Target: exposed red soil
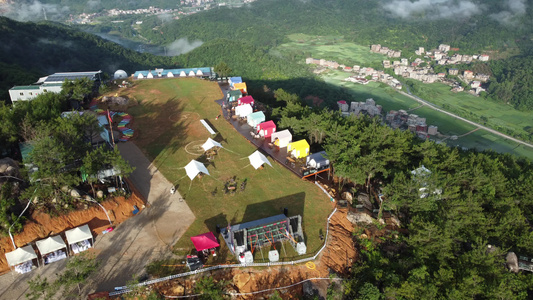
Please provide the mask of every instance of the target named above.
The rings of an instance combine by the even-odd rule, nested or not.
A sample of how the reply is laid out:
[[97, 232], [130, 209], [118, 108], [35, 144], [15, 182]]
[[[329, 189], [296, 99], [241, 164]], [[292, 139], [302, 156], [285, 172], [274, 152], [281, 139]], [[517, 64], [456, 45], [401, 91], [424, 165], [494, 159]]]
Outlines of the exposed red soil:
[[[38, 211], [34, 212], [26, 223], [21, 233], [14, 235], [14, 241], [18, 248], [41, 239], [58, 234], [81, 225], [88, 224], [91, 229], [94, 237], [101, 234], [103, 230], [108, 229], [110, 225], [104, 212], [99, 206], [92, 206], [86, 209], [71, 212], [65, 215], [53, 217]], [[144, 206], [144, 200], [136, 190], [132, 190], [132, 195], [127, 199], [123, 197], [117, 197], [101, 203], [107, 211], [114, 227], [127, 219], [132, 216], [133, 205], [136, 205], [141, 210]], [[4, 254], [14, 250], [10, 237], [7, 236], [0, 239], [0, 274], [9, 271], [9, 267]]]

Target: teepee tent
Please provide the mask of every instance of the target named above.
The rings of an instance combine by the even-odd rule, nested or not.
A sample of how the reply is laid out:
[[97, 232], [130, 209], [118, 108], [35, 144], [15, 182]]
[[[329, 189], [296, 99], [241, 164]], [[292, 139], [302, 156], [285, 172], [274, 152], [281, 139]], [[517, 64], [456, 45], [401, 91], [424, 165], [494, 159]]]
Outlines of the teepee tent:
[[185, 167], [186, 172], [188, 177], [192, 180], [199, 174], [197, 173], [203, 173], [209, 175], [210, 175], [206, 167], [201, 163], [195, 160], [191, 160], [191, 162], [187, 165]]
[[272, 166], [268, 159], [261, 153], [257, 150], [249, 156], [250, 164], [256, 169], [257, 169], [266, 163], [272, 167]]
[[208, 138], [206, 142], [201, 146], [204, 150], [205, 151], [207, 151], [212, 148], [215, 147], [223, 148], [221, 144], [217, 142], [210, 138]]

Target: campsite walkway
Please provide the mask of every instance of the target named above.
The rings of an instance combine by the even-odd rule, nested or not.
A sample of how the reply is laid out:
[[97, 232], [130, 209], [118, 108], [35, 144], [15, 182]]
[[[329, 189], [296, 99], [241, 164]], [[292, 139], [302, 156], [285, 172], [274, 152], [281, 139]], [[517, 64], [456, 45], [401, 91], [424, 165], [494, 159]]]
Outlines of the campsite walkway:
[[[177, 191], [174, 195], [170, 195], [171, 184], [144, 155], [136, 145], [131, 142], [126, 142], [118, 145], [121, 155], [136, 168], [130, 177], [135, 186], [147, 200], [147, 207], [138, 214], [117, 226], [113, 232], [98, 236], [95, 240], [94, 250], [97, 254], [102, 266], [97, 275], [93, 276], [92, 280], [85, 285], [84, 294], [100, 291], [112, 291], [115, 286], [121, 286], [132, 280], [133, 276], [143, 274], [146, 265], [153, 260], [160, 259], [171, 255], [171, 248], [188, 228], [195, 218], [185, 201], [180, 202], [181, 196]], [[66, 259], [43, 267], [23, 275], [9, 273], [0, 277], [0, 299], [25, 299], [25, 295], [28, 291], [27, 281], [39, 275], [53, 281], [58, 273], [65, 269]], [[80, 294], [80, 299], [84, 297]]]

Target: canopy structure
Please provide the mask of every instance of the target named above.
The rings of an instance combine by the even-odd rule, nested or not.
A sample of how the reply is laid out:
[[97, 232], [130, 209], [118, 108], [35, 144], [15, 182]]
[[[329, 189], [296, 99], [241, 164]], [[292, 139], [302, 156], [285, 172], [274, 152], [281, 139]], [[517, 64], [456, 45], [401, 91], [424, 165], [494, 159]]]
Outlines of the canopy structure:
[[252, 106], [253, 106], [255, 101], [254, 100], [252, 96], [245, 96], [238, 99], [238, 105], [243, 105], [248, 104]]
[[298, 158], [302, 158], [306, 157], [309, 153], [309, 146], [308, 142], [304, 139], [288, 144], [287, 148], [287, 152], [289, 152], [293, 157]]
[[243, 83], [237, 83], [233, 85], [234, 89], [238, 89], [242, 91], [243, 93], [247, 93], [247, 87], [245, 82], [241, 82]]
[[195, 160], [191, 160], [191, 162], [187, 165], [185, 167], [186, 172], [188, 177], [192, 180], [200, 173], [204, 173], [205, 174], [210, 175], [206, 167], [201, 163]]
[[5, 254], [6, 258], [7, 261], [9, 266], [15, 266], [17, 265], [37, 258], [37, 256], [34, 250], [31, 245], [27, 245], [27, 246], [22, 247], [15, 250], [11, 252]]
[[261, 136], [266, 138], [271, 137], [272, 134], [276, 131], [276, 127], [275, 123], [271, 120], [264, 122], [257, 125], [257, 131], [259, 134]]
[[65, 248], [66, 249], [67, 247], [62, 238], [58, 235], [56, 236], [50, 237], [46, 239], [42, 240], [36, 242], [37, 247], [42, 256], [43, 255]]
[[235, 109], [235, 114], [240, 117], [246, 117], [252, 113], [253, 113], [253, 109], [251, 105], [250, 104], [246, 104], [246, 105], [237, 106]]
[[84, 225], [72, 229], [65, 232], [66, 237], [69, 245], [90, 239], [92, 240], [93, 238], [92, 234], [88, 225]]
[[223, 148], [221, 144], [210, 138], [208, 138], [206, 142], [201, 146], [204, 150], [205, 151], [207, 151], [212, 148], [215, 147]]
[[197, 251], [202, 251], [208, 249], [216, 248], [220, 246], [221, 245], [217, 242], [216, 238], [212, 232], [208, 232], [200, 235], [194, 236], [190, 238], [194, 245]]
[[271, 163], [269, 161], [262, 153], [257, 150], [249, 156], [250, 164], [256, 169], [257, 169], [266, 163], [272, 167]]
[[250, 127], [255, 127], [259, 124], [265, 121], [265, 116], [263, 112], [264, 111], [258, 111], [248, 115], [247, 120], [248, 125], [252, 126]]
[[291, 132], [287, 129], [285, 130], [284, 130], [272, 133], [271, 138], [271, 142], [273, 143], [280, 148], [287, 147], [288, 144], [292, 142], [292, 136]]

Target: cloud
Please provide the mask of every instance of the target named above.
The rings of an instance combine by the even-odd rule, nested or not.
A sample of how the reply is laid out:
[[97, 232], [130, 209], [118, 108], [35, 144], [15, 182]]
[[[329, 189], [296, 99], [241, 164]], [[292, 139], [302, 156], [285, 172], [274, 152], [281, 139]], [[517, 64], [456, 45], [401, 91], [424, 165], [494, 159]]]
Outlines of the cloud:
[[44, 4], [36, 0], [31, 1], [33, 2], [25, 3], [21, 3], [5, 4], [0, 7], [0, 14], [7, 17], [20, 21], [33, 21], [44, 20], [46, 15], [46, 19], [51, 20], [57, 20], [57, 18], [61, 18], [69, 13], [69, 7], [52, 4]]
[[88, 1], [87, 2], [87, 7], [90, 9], [95, 9], [100, 7], [101, 3], [101, 1], [99, 0], [90, 0]]
[[169, 56], [175, 56], [189, 52], [203, 44], [203, 42], [199, 40], [194, 40], [196, 41], [189, 42], [187, 38], [181, 38], [177, 40], [166, 46], [166, 55]]
[[524, 15], [527, 9], [526, 0], [508, 0], [503, 3], [504, 10], [500, 12], [495, 14], [491, 14], [490, 17], [505, 25], [518, 25], [518, 18]]
[[474, 15], [482, 13], [484, 7], [469, 0], [417, 0], [413, 1], [407, 0], [394, 0], [388, 1], [382, 7], [396, 17], [404, 18], [408, 18], [416, 16], [422, 16], [429, 19], [450, 19], [454, 18], [459, 19], [464, 18], [468, 18]]
[[157, 18], [163, 22], [161, 23], [166, 23], [172, 21], [174, 17], [173, 16], [172, 14], [166, 13], [162, 13], [164, 14], [159, 14], [158, 13]]

